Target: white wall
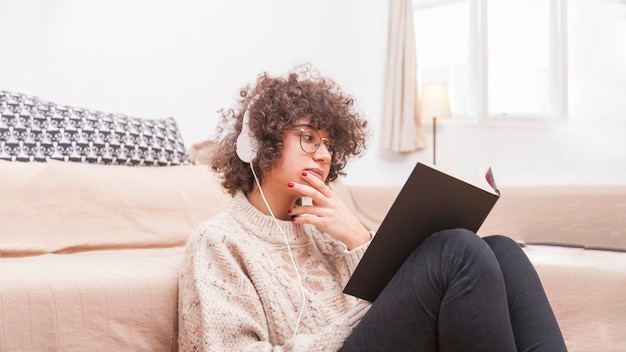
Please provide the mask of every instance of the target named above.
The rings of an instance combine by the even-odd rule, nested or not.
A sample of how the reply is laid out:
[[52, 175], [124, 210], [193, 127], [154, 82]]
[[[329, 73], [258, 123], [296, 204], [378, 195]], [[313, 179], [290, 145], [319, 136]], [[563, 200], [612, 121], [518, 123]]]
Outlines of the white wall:
[[[280, 75], [296, 63], [311, 62], [324, 74], [333, 77], [355, 98], [375, 130], [368, 154], [350, 165], [348, 182], [357, 184], [401, 184], [418, 159], [430, 161], [432, 149], [401, 156], [384, 151], [380, 145], [380, 132], [386, 44], [387, 0], [231, 0], [227, 1], [105, 0], [5, 0], [0, 3], [0, 89], [29, 93], [59, 103], [150, 118], [173, 116], [178, 120], [187, 146], [211, 136], [218, 117], [217, 109], [230, 107], [242, 86], [253, 81], [261, 70]], [[570, 107], [570, 120], [561, 123], [542, 125], [460, 125], [451, 120], [438, 125], [437, 152], [438, 165], [470, 178], [479, 166], [492, 165], [499, 184], [626, 183], [626, 64], [626, 6], [617, 1], [573, 0], [568, 3], [570, 18]], [[430, 126], [425, 127], [430, 142]]]

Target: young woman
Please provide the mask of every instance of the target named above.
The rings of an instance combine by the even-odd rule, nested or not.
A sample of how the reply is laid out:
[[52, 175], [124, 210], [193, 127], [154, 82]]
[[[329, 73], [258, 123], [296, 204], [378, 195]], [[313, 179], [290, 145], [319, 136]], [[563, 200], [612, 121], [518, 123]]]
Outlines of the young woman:
[[240, 108], [223, 111], [220, 131], [223, 137], [210, 165], [223, 176], [222, 186], [234, 197], [228, 207], [218, 215], [199, 226], [189, 237], [179, 285], [179, 351], [338, 351], [528, 351], [566, 351], [557, 323], [534, 268], [516, 243], [504, 236], [481, 238], [468, 230], [454, 229], [435, 233], [413, 253], [373, 304], [342, 293], [344, 287], [373, 237], [347, 208], [329, 186], [342, 172], [348, 160], [364, 151], [368, 131], [366, 122], [356, 110], [352, 99], [331, 80], [320, 77], [307, 65], [280, 78], [261, 73], [255, 84], [241, 90]]

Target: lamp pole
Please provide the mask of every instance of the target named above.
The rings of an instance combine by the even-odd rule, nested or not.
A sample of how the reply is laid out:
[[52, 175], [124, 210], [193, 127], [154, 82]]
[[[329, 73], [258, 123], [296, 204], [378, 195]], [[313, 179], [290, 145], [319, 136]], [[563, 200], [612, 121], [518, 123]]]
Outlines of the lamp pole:
[[437, 117], [434, 117], [433, 120], [433, 165], [436, 165], [436, 125]]
[[450, 105], [448, 95], [448, 87], [446, 82], [432, 82], [423, 85], [419, 103], [420, 115], [423, 120], [432, 120], [432, 125], [433, 133], [432, 137], [433, 141], [433, 155], [432, 162], [434, 166], [436, 163], [436, 128], [437, 120], [451, 117]]

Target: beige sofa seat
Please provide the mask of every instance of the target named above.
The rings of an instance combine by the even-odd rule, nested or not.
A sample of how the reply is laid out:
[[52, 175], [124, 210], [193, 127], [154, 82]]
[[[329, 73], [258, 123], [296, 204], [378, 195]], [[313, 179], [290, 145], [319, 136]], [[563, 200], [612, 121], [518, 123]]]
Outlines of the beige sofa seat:
[[159, 249], [137, 249], [92, 251], [70, 254], [47, 254], [31, 257], [2, 258], [0, 268], [3, 332], [0, 341], [0, 351], [112, 351], [171, 351], [176, 349], [176, 329], [178, 269], [183, 256], [183, 246]]
[[626, 302], [623, 298], [623, 291], [626, 287], [626, 253], [618, 251], [596, 250], [561, 246], [527, 245], [525, 251], [532, 263], [536, 267], [563, 333], [569, 351], [626, 351]]

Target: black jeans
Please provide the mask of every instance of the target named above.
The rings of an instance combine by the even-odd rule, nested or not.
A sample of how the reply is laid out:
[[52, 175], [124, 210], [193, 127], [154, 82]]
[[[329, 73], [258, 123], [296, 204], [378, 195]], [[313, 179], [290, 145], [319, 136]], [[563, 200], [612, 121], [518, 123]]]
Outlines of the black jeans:
[[501, 236], [479, 237], [473, 232], [461, 228], [435, 233], [413, 252], [345, 342], [342, 351], [546, 351], [554, 352], [566, 351], [563, 338], [536, 271], [518, 244], [507, 237]]

